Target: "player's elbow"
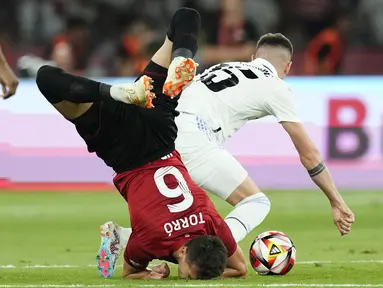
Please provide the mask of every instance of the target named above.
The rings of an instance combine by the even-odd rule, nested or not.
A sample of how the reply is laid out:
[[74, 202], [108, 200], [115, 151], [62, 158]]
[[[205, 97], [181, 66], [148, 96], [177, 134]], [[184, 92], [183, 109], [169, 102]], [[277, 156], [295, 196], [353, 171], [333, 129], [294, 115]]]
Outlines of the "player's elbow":
[[248, 275], [248, 267], [246, 263], [246, 262], [239, 264], [237, 269], [238, 275], [238, 277], [242, 278], [246, 278]]
[[322, 160], [322, 158], [319, 151], [316, 147], [311, 147], [313, 148], [309, 149], [303, 153], [300, 153], [300, 159], [303, 166], [308, 170], [309, 170], [317, 166]]

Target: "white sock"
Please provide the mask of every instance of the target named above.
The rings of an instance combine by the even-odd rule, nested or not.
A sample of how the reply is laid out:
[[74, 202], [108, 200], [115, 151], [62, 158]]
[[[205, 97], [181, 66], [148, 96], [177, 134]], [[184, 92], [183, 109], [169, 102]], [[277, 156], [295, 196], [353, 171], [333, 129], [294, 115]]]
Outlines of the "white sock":
[[121, 230], [120, 237], [121, 244], [124, 250], [127, 244], [129, 239], [132, 232], [132, 229], [130, 228], [124, 228], [120, 226]]
[[271, 205], [270, 201], [264, 193], [258, 193], [248, 197], [243, 200], [236, 205], [232, 212], [229, 213], [225, 219], [225, 221], [228, 225], [232, 233], [234, 238], [237, 243], [244, 239], [248, 233], [249, 233], [263, 221], [269, 213]]

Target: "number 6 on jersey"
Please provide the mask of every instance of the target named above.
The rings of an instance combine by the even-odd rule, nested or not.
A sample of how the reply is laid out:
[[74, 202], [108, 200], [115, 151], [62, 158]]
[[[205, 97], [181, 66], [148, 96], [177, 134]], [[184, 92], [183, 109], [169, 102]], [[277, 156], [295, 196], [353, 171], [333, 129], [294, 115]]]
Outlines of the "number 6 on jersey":
[[[155, 172], [154, 176], [154, 180], [159, 191], [163, 195], [168, 198], [176, 198], [180, 196], [184, 196], [184, 200], [178, 203], [166, 205], [171, 213], [175, 213], [184, 211], [191, 207], [193, 203], [193, 196], [188, 186], [186, 181], [179, 170], [176, 168], [171, 166], [167, 166], [159, 169]], [[175, 177], [179, 185], [174, 189], [169, 188], [165, 182], [165, 178], [168, 174], [171, 177]]]

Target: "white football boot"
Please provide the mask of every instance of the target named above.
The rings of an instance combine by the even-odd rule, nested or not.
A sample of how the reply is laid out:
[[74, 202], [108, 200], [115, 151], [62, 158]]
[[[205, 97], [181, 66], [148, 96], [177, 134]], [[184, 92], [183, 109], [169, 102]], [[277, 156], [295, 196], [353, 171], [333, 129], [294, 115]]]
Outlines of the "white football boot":
[[98, 252], [96, 257], [97, 265], [98, 270], [101, 276], [105, 278], [109, 278], [113, 276], [116, 266], [117, 261], [123, 249], [120, 239], [121, 229], [119, 225], [115, 223], [110, 221], [100, 226], [101, 241], [101, 245]]
[[113, 85], [110, 89], [110, 93], [111, 97], [117, 101], [123, 102], [129, 104], [134, 104], [138, 106], [146, 108], [150, 108], [154, 107], [151, 101], [155, 98], [155, 94], [150, 90], [154, 89], [152, 85], [153, 81], [149, 76], [143, 75], [137, 82], [133, 83]]
[[182, 91], [184, 87], [194, 79], [198, 65], [193, 59], [189, 58], [179, 57], [175, 57], [171, 63], [168, 70], [168, 74], [163, 87], [163, 93], [167, 96], [173, 98], [179, 95]]

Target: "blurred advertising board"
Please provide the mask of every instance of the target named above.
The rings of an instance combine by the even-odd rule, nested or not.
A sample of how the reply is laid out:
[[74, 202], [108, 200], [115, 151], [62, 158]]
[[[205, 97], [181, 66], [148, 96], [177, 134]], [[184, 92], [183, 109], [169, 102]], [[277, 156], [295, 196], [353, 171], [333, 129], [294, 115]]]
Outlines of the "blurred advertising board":
[[[300, 110], [301, 118], [309, 134], [325, 158], [336, 182], [340, 187], [350, 189], [374, 189], [383, 190], [383, 77], [354, 77], [292, 77], [287, 79], [294, 93]], [[33, 81], [22, 81], [17, 95], [9, 100], [0, 102], [0, 178], [19, 183], [57, 183], [110, 183], [114, 172], [94, 155], [88, 154], [83, 141], [77, 134], [72, 124], [64, 120], [39, 92]], [[228, 141], [226, 148], [236, 156], [249, 172], [250, 176], [264, 189], [302, 189], [314, 187], [304, 168], [300, 164], [297, 154], [287, 135], [272, 117], [250, 122]], [[109, 83], [127, 82], [134, 79], [101, 79]]]

